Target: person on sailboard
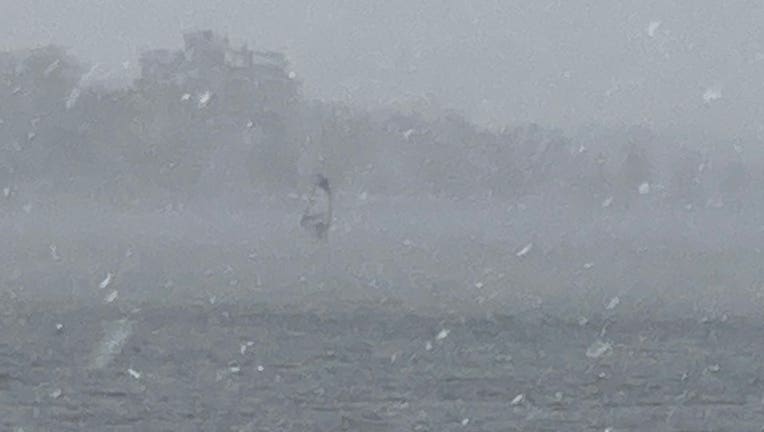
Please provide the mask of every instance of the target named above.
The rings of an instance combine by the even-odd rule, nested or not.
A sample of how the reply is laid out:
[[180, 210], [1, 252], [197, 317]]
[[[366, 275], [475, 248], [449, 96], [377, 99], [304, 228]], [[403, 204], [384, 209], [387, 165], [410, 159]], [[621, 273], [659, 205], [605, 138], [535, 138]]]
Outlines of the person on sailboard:
[[332, 221], [332, 193], [329, 181], [323, 174], [318, 174], [314, 176], [312, 189], [308, 199], [308, 204], [300, 221], [300, 225], [319, 240], [326, 240]]

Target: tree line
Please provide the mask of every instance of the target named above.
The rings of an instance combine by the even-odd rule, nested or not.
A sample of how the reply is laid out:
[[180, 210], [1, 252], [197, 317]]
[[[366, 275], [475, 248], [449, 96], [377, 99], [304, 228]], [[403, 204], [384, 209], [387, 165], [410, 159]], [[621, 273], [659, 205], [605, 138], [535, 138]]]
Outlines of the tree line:
[[77, 198], [125, 208], [181, 208], [186, 204], [216, 199], [256, 205], [256, 193], [283, 194], [299, 190], [302, 180], [319, 171], [331, 178], [337, 189], [351, 193], [429, 195], [452, 199], [511, 200], [533, 195], [563, 199], [582, 206], [627, 208], [638, 200], [685, 208], [742, 208], [757, 195], [762, 178], [761, 162], [745, 156], [741, 143], [728, 142], [709, 149], [664, 138], [641, 126], [612, 130], [597, 128], [574, 136], [533, 124], [495, 130], [480, 128], [456, 112], [413, 108], [361, 109], [334, 102], [307, 100], [284, 54], [232, 46], [228, 39], [209, 31], [184, 34], [184, 47], [177, 50], [158, 49], [145, 52], [140, 56], [140, 75], [127, 87], [115, 89], [87, 83], [92, 70], [62, 48], [54, 46], [0, 53], [0, 182], [6, 207], [22, 202], [24, 196]]

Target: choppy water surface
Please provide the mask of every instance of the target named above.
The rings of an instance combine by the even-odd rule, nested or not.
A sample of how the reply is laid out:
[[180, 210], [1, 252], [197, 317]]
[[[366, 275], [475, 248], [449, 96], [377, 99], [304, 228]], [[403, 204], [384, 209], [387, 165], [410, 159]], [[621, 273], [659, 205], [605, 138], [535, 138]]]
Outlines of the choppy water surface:
[[380, 308], [353, 307], [344, 311], [324, 312], [291, 309], [283, 307], [212, 305], [192, 307], [147, 307], [121, 311], [111, 305], [58, 312], [56, 308], [28, 303], [5, 309], [0, 344], [0, 423], [4, 431], [50, 431], [205, 430], [226, 431], [307, 430], [329, 431], [554, 430], [758, 430], [764, 419], [761, 349], [755, 342], [764, 330], [759, 322], [732, 317], [641, 322], [636, 319], [591, 317], [567, 322], [538, 313], [480, 318], [417, 315]]

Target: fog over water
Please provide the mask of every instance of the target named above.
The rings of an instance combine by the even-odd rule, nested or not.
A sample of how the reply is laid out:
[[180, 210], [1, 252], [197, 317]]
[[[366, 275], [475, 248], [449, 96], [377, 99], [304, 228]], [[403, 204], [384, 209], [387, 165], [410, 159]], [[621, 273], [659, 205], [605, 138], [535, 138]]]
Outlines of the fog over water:
[[355, 1], [0, 0], [0, 431], [418, 431], [592, 430], [596, 431], [759, 430], [764, 423], [761, 334], [764, 330], [764, 79], [764, 3], [756, 1], [499, 1], [489, 0]]
[[[34, 296], [37, 290], [88, 298], [94, 281], [111, 273], [123, 286], [120, 294], [179, 300], [218, 291], [256, 301], [249, 289], [300, 300], [308, 291], [330, 303], [339, 301], [315, 287], [332, 287], [335, 296], [407, 299], [437, 308], [492, 309], [533, 307], [540, 301], [595, 310], [613, 296], [629, 296], [635, 305], [756, 311], [760, 303], [758, 259], [764, 224], [760, 217], [764, 161], [761, 136], [764, 52], [763, 7], [752, 2], [517, 2], [430, 0], [419, 2], [115, 2], [6, 2], [0, 21], [3, 76], [0, 132], [3, 146], [4, 235], [17, 246], [4, 250], [7, 286]], [[326, 188], [311, 183], [318, 173], [329, 179]], [[328, 193], [322, 209], [315, 209], [317, 194]]]

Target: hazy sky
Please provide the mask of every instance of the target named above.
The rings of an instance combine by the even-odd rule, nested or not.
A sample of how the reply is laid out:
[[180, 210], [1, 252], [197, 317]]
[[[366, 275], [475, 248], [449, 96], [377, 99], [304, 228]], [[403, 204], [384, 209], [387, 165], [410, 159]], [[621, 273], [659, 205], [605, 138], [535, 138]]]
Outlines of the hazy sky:
[[749, 0], [593, 0], [589, 1], [561, 0], [387, 0], [227, 0], [0, 0], [0, 49], [27, 47], [52, 42], [70, 46], [75, 54], [91, 62], [101, 62], [118, 72], [125, 60], [134, 64], [140, 50], [150, 47], [179, 47], [184, 29], [211, 28], [255, 47], [282, 50], [288, 54], [310, 97], [351, 100], [359, 104], [384, 103], [408, 94], [433, 93], [440, 103], [461, 110], [477, 121], [496, 125], [528, 121], [568, 128], [591, 122], [610, 124], [645, 123], [659, 129], [670, 127], [694, 129], [732, 136], [764, 133], [764, 9], [764, 2]]

